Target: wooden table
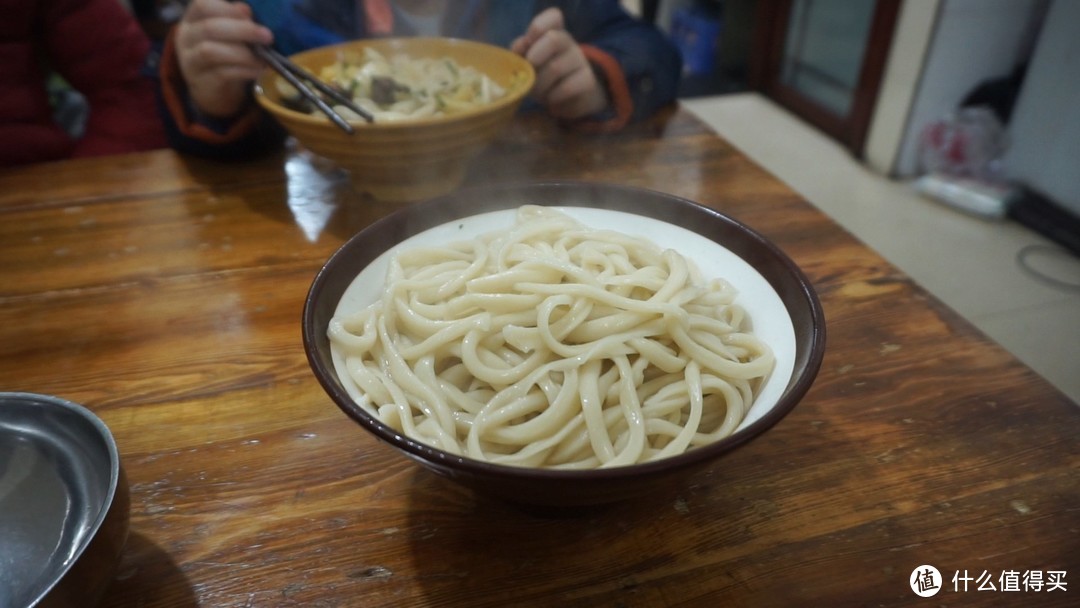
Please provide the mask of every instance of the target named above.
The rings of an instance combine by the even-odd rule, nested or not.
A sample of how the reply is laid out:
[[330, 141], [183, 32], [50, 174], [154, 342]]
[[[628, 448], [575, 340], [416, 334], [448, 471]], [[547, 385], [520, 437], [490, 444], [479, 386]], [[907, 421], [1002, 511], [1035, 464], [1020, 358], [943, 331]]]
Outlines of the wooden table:
[[[306, 291], [322, 262], [350, 235], [394, 208], [359, 197], [334, 169], [292, 149], [250, 163], [212, 164], [164, 152], [0, 170], [0, 388], [57, 395], [87, 405], [109, 425], [120, 447], [131, 489], [131, 535], [116, 579], [103, 602], [107, 607], [376, 606], [882, 606], [929, 605], [1077, 606], [1080, 602], [1080, 412], [1067, 398], [685, 111], [674, 109], [618, 135], [602, 137], [565, 133], [542, 117], [522, 117], [477, 163], [468, 183], [541, 178], [575, 178], [638, 185], [684, 196], [736, 216], [774, 240], [813, 279], [828, 320], [828, 350], [817, 382], [801, 404], [772, 430], [695, 477], [677, 494], [649, 496], [577, 517], [541, 518], [462, 490], [376, 444], [333, 405], [311, 374], [300, 342], [300, 314]], [[928, 563], [941, 571], [945, 587], [934, 599], [921, 599], [908, 584], [914, 569]], [[1043, 576], [1039, 592], [1030, 573]]]

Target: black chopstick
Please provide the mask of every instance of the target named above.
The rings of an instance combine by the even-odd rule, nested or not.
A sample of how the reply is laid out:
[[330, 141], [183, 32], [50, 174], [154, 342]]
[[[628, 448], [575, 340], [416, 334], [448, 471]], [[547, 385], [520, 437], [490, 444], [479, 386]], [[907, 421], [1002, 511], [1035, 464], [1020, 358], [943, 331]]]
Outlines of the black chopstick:
[[252, 45], [253, 51], [283, 77], [306, 98], [310, 101], [333, 122], [346, 133], [351, 134], [355, 132], [352, 126], [338, 114], [316, 93], [272, 55], [267, 48], [259, 45]]
[[282, 76], [295, 88], [341, 129], [350, 134], [354, 133], [354, 128], [325, 102], [307, 83], [348, 108], [369, 122], [373, 121], [373, 116], [368, 112], [354, 103], [348, 96], [323, 82], [273, 49], [262, 45], [252, 45], [253, 51], [274, 70]]
[[324, 82], [271, 47], [264, 47], [269, 55], [284, 67], [299, 77], [307, 81], [318, 90], [337, 101], [363, 118], [368, 122], [374, 122], [374, 117], [371, 113], [355, 103], [351, 97], [339, 89]]

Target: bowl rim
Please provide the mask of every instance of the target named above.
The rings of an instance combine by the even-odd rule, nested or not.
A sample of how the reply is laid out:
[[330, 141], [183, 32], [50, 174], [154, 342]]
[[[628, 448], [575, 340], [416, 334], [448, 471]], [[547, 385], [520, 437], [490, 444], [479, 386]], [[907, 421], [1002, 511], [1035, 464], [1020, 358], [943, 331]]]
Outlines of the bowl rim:
[[[450, 47], [470, 47], [497, 53], [503, 56], [515, 58], [526, 75], [525, 81], [500, 99], [468, 110], [451, 114], [385, 122], [368, 122], [362, 119], [345, 119], [352, 125], [368, 131], [380, 130], [400, 130], [425, 126], [452, 124], [494, 112], [520, 103], [531, 90], [535, 82], [536, 74], [533, 65], [523, 57], [505, 48], [485, 42], [453, 37], [423, 36], [397, 36], [359, 39], [308, 49], [289, 56], [292, 61], [301, 60], [307, 56], [338, 49], [342, 50], [385, 45], [406, 47], [415, 42], [433, 42]], [[266, 67], [254, 81], [254, 95], [257, 102], [272, 114], [280, 115], [292, 121], [312, 126], [325, 126], [337, 128], [322, 115], [302, 112], [288, 108], [274, 101], [264, 89], [263, 80], [277, 75], [271, 68]]]
[[0, 403], [7, 401], [19, 401], [68, 411], [89, 424], [93, 429], [96, 435], [103, 443], [108, 455], [109, 465], [109, 482], [99, 511], [87, 527], [78, 545], [73, 547], [63, 567], [53, 573], [49, 582], [30, 603], [28, 608], [32, 608], [38, 605], [56, 589], [76, 565], [101, 531], [117, 500], [122, 481], [120, 455], [114, 436], [102, 419], [85, 406], [57, 396], [29, 392], [5, 391], [0, 393]]
[[[315, 276], [308, 291], [302, 313], [302, 339], [306, 357], [317, 380], [338, 408], [373, 435], [409, 456], [446, 470], [521, 481], [605, 482], [650, 475], [688, 468], [709, 461], [746, 443], [775, 425], [798, 404], [816, 379], [825, 351], [826, 327], [822, 305], [809, 279], [788, 255], [757, 231], [729, 215], [680, 196], [635, 186], [579, 180], [553, 180], [524, 182], [472, 187], [402, 207], [372, 223], [353, 235], [330, 256]], [[787, 386], [775, 405], [758, 419], [737, 432], [715, 442], [660, 460], [618, 467], [577, 470], [548, 469], [498, 464], [449, 453], [407, 437], [368, 414], [356, 404], [336, 379], [336, 371], [325, 365], [318, 352], [319, 332], [314, 320], [319, 299], [334, 269], [366, 240], [376, 236], [385, 240], [397, 238], [390, 246], [427, 229], [457, 219], [511, 207], [487, 202], [465, 215], [438, 213], [447, 201], [491, 191], [519, 194], [533, 190], [595, 189], [655, 197], [671, 205], [675, 215], [691, 213], [714, 222], [720, 222], [739, 232], [781, 267], [797, 288], [797, 300], [805, 305], [810, 319], [810, 344], [798, 345], [800, 333], [796, 326], [796, 364]], [[703, 235], [704, 227], [689, 221], [678, 225]], [[590, 201], [577, 201], [567, 206], [610, 208]], [[369, 264], [383, 252], [383, 248], [364, 264]], [[336, 309], [339, 293], [332, 304]]]

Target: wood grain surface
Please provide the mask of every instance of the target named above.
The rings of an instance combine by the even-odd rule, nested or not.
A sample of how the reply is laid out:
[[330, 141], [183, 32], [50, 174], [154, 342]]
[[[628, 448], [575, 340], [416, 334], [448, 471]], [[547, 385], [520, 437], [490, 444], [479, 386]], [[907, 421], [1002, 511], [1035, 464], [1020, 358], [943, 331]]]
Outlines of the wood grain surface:
[[[684, 110], [676, 108], [619, 134], [603, 137], [569, 133], [540, 116], [523, 116], [473, 165], [468, 184], [543, 179], [585, 179], [635, 185], [680, 195], [730, 214], [772, 239], [808, 273], [823, 303], [828, 325], [827, 353], [818, 379], [806, 398], [779, 424], [672, 493], [652, 495], [570, 517], [542, 517], [466, 492], [378, 445], [334, 407], [309, 370], [300, 340], [300, 315], [307, 289], [324, 260], [353, 233], [395, 208], [358, 195], [338, 170], [294, 147], [248, 163], [209, 163], [166, 152], [0, 169], [0, 389], [53, 394], [84, 404], [98, 414], [116, 435], [131, 488], [131, 533], [117, 577], [103, 601], [105, 607], [434, 606], [1080, 606], [1080, 411], [1074, 403]], [[1012, 574], [1064, 572], [1065, 589], [1003, 591]], [[918, 598], [908, 584], [914, 568], [934, 564], [945, 577], [945, 588], [933, 599]], [[985, 573], [998, 591], [975, 589]]]

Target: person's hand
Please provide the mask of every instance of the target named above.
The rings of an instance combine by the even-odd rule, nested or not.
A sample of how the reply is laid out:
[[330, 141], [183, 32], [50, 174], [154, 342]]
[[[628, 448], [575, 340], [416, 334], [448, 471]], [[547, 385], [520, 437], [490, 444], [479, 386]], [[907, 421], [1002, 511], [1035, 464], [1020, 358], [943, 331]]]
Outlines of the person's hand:
[[557, 8], [549, 8], [537, 15], [530, 24], [526, 32], [511, 43], [511, 50], [525, 57], [536, 69], [536, 79], [532, 94], [546, 106], [551, 114], [559, 118], [570, 119], [582, 118], [601, 111], [608, 106], [607, 95], [579, 45], [564, 28], [563, 13]]
[[265, 65], [250, 50], [249, 44], [272, 44], [273, 36], [269, 29], [253, 22], [251, 7], [241, 2], [232, 3], [226, 0], [194, 0], [187, 8], [176, 30], [175, 45], [179, 66], [190, 96], [198, 110], [212, 116], [225, 117], [233, 115], [242, 108], [247, 98], [248, 86]]

